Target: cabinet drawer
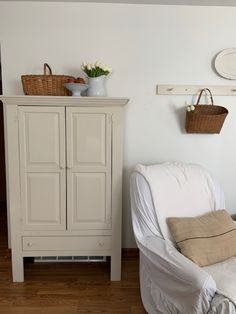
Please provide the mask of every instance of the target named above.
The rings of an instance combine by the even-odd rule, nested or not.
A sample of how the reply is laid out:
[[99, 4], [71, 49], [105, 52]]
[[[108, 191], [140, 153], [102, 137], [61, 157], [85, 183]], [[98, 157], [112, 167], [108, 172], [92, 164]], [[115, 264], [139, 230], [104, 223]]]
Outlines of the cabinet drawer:
[[99, 251], [110, 250], [111, 246], [111, 238], [108, 236], [102, 236], [98, 237], [88, 236], [84, 237], [76, 236], [71, 236], [63, 237], [55, 236], [57, 237], [52, 236], [44, 237], [23, 237], [23, 251], [58, 251], [63, 250], [71, 251], [69, 250], [90, 251]]

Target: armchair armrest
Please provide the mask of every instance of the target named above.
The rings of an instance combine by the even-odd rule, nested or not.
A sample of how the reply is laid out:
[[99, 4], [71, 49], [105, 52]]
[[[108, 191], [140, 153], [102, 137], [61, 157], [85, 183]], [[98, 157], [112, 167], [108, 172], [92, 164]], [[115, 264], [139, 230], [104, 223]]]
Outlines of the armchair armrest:
[[[143, 255], [142, 259], [142, 263], [144, 263], [146, 271], [150, 272], [149, 276], [152, 282], [152, 287], [161, 293], [169, 304], [177, 309], [177, 313], [186, 314], [194, 314], [207, 313], [210, 307], [211, 301], [216, 291], [216, 286], [215, 282], [209, 274], [184, 256], [170, 243], [161, 238], [153, 236], [147, 236], [137, 243]], [[156, 293], [152, 292], [153, 296]]]

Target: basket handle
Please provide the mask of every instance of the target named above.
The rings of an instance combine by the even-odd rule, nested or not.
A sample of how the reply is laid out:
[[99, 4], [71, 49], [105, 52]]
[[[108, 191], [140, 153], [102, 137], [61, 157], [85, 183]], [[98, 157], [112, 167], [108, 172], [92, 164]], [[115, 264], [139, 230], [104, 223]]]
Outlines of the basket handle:
[[[50, 67], [47, 63], [44, 63], [44, 75], [52, 75], [52, 71]], [[49, 72], [49, 74], [47, 74], [47, 69]]]
[[203, 92], [206, 92], [207, 95], [207, 92], [209, 92], [211, 101], [211, 105], [214, 105], [213, 97], [211, 92], [210, 89], [206, 88], [205, 88], [201, 90], [197, 101], [196, 105], [199, 105], [201, 97], [202, 97]]

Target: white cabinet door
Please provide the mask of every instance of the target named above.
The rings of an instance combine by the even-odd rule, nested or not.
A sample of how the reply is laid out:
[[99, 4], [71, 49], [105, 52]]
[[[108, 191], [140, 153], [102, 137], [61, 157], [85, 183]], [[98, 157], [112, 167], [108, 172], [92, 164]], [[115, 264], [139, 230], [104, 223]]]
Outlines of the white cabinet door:
[[49, 107], [37, 107], [23, 106], [19, 108], [19, 118], [20, 166], [21, 188], [21, 204], [24, 227], [25, 230], [64, 230], [66, 227], [66, 200], [65, 137], [65, 108]]
[[111, 118], [110, 114], [104, 112], [103, 108], [86, 108], [66, 107], [67, 146], [67, 224], [68, 229], [75, 229], [79, 230], [84, 229], [111, 229]]

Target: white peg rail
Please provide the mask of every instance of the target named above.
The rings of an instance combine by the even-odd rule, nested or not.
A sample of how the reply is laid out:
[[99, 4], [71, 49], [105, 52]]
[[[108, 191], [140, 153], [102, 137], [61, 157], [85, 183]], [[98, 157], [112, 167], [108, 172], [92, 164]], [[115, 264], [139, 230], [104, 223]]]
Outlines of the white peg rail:
[[157, 85], [157, 94], [160, 95], [194, 95], [198, 94], [201, 89], [205, 88], [209, 88], [211, 91], [213, 95], [231, 96], [235, 96], [236, 94], [236, 85], [234, 86], [204, 85]]

